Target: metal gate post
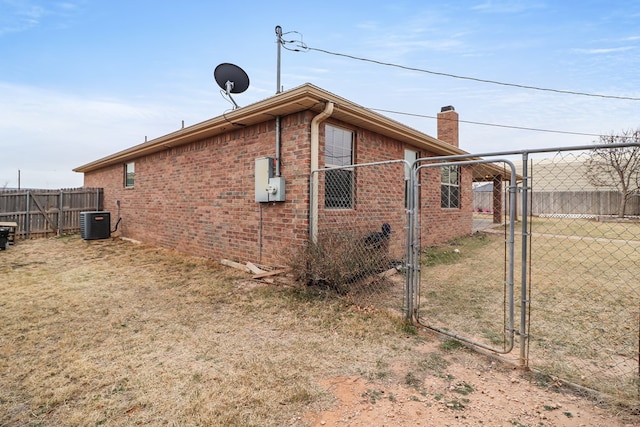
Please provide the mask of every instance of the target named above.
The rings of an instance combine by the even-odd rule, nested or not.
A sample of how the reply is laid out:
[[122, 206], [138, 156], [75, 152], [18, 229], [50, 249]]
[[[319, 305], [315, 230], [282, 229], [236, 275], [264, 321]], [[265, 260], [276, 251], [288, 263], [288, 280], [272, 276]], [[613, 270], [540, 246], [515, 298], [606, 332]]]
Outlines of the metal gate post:
[[412, 265], [413, 271], [411, 287], [411, 297], [412, 307], [411, 316], [417, 321], [417, 301], [420, 282], [421, 271], [420, 250], [421, 241], [420, 238], [420, 212], [419, 205], [420, 183], [418, 165], [418, 159], [412, 163], [412, 171], [411, 176], [413, 181], [412, 186], [413, 191], [412, 198], [413, 219], [412, 224], [413, 229], [412, 234]]
[[521, 270], [521, 301], [520, 338], [520, 349], [519, 362], [521, 367], [528, 367], [527, 350], [528, 343], [527, 316], [529, 303], [528, 296], [528, 272], [527, 265], [529, 237], [528, 225], [529, 205], [529, 186], [528, 155], [525, 151], [522, 155], [523, 168], [522, 193], [522, 247]]
[[405, 256], [406, 260], [405, 295], [405, 320], [409, 322], [413, 320], [414, 316], [414, 298], [417, 281], [419, 277], [419, 245], [417, 242], [417, 218], [416, 209], [418, 197], [417, 186], [418, 181], [415, 177], [415, 161], [410, 164], [405, 160], [406, 166], [410, 172], [407, 178], [408, 180], [405, 186], [408, 192], [406, 197], [407, 209], [407, 224], [406, 251]]

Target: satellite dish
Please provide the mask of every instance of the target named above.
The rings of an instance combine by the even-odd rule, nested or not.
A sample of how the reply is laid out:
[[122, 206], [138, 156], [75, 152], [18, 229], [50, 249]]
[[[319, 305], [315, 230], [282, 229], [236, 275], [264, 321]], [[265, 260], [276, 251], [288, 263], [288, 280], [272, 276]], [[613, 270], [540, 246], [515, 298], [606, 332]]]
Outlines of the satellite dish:
[[222, 63], [215, 68], [214, 73], [214, 77], [220, 88], [224, 90], [226, 94], [232, 102], [235, 110], [238, 106], [230, 95], [233, 93], [241, 93], [247, 90], [249, 86], [249, 77], [243, 69], [233, 64], [227, 63]]

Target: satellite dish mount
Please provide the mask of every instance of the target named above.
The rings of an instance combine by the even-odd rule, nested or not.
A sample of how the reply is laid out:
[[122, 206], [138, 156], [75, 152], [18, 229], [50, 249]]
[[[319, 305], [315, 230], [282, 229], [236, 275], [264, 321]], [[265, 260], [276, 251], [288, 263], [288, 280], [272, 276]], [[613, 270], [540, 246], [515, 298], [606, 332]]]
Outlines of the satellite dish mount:
[[249, 86], [249, 77], [243, 69], [233, 64], [227, 63], [222, 63], [215, 68], [214, 75], [215, 80], [219, 87], [223, 90], [225, 95], [227, 96], [234, 106], [233, 110], [240, 108], [230, 94], [241, 93], [247, 90]]

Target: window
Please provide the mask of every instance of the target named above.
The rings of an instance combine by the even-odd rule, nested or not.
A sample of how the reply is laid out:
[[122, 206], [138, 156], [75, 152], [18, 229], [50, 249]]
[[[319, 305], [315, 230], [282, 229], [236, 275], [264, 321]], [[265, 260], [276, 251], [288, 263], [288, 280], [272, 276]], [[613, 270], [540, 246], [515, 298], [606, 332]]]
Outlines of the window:
[[134, 162], [130, 162], [125, 164], [124, 177], [124, 186], [127, 187], [133, 187], [134, 185], [135, 168], [135, 164]]
[[441, 208], [460, 208], [460, 171], [459, 166], [452, 165], [450, 166], [443, 166], [441, 169]]
[[[325, 177], [325, 207], [336, 209], [353, 209], [353, 203], [354, 173], [353, 169], [341, 169], [327, 171]], [[325, 167], [338, 167], [353, 165], [353, 132], [328, 125], [325, 128]]]

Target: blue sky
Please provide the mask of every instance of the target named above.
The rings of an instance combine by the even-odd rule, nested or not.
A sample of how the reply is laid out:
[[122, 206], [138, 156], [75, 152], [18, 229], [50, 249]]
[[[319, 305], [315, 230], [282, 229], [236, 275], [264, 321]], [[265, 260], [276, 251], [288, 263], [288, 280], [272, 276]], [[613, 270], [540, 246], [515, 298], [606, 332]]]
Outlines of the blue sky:
[[[280, 2], [236, 1], [227, 3], [207, 1], [85, 0], [0, 0], [0, 186], [16, 187], [19, 169], [22, 188], [57, 188], [82, 186], [82, 175], [72, 172], [73, 168], [180, 128], [220, 115], [232, 108], [213, 80], [213, 69], [225, 61], [242, 67], [252, 80], [248, 91], [233, 97], [241, 107], [271, 96], [276, 93], [276, 24], [283, 28], [285, 39], [301, 39], [311, 48], [441, 73], [567, 91], [635, 98], [631, 100], [561, 94], [472, 81], [361, 61], [312, 50], [305, 52], [282, 51], [281, 82], [285, 90], [309, 82], [368, 108], [403, 112], [408, 114], [382, 113], [431, 135], [437, 134], [434, 117], [443, 105], [453, 105], [463, 121], [599, 135], [640, 127], [640, 4], [635, 0], [598, 1], [548, 0], [486, 0], [445, 2], [425, 0], [367, 1]], [[597, 136], [542, 132], [460, 123], [460, 147], [472, 153], [591, 144]]]

